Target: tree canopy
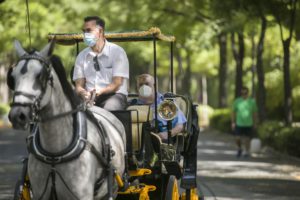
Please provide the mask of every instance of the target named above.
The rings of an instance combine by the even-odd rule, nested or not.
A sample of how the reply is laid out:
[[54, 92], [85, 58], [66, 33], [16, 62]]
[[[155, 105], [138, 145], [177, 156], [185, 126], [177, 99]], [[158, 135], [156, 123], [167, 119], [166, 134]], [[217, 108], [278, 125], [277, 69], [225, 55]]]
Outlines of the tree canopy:
[[[283, 117], [281, 113], [284, 101], [284, 72], [283, 68], [284, 54], [282, 39], [286, 39], [291, 34], [289, 62], [291, 88], [294, 110], [299, 110], [300, 105], [297, 100], [300, 96], [299, 49], [300, 27], [295, 26], [292, 32], [290, 28], [292, 23], [291, 18], [292, 3], [296, 4], [295, 17], [296, 24], [300, 15], [299, 1], [295, 0], [228, 0], [224, 1], [212, 0], [142, 0], [138, 1], [132, 0], [80, 0], [76, 1], [66, 0], [29, 0], [29, 14], [32, 46], [38, 49], [45, 45], [48, 33], [55, 33], [80, 32], [84, 17], [90, 15], [97, 15], [105, 19], [107, 26], [106, 31], [113, 32], [139, 30], [147, 30], [151, 27], [158, 27], [166, 34], [174, 35], [176, 39], [174, 58], [177, 92], [190, 95], [195, 101], [199, 101], [203, 96], [203, 90], [201, 81], [204, 76], [207, 80], [208, 94], [208, 103], [212, 106], [218, 106], [218, 82], [219, 70], [221, 57], [219, 49], [220, 45], [219, 36], [225, 34], [224, 38], [227, 43], [222, 43], [227, 50], [225, 55], [226, 69], [226, 83], [224, 88], [227, 92], [226, 101], [230, 104], [235, 96], [237, 58], [233, 49], [234, 45], [240, 51], [243, 44], [244, 52], [239, 52], [242, 59], [241, 78], [243, 84], [257, 91], [261, 84], [256, 77], [255, 67], [260, 59], [263, 67], [264, 81], [264, 86], [266, 90], [266, 98], [266, 108], [268, 112], [268, 116]], [[27, 22], [26, 1], [22, 0], [0, 0], [0, 16], [1, 20], [0, 27], [0, 66], [7, 69], [14, 61], [13, 40], [18, 38], [25, 47], [29, 48], [29, 39], [28, 35], [29, 27]], [[152, 73], [153, 59], [152, 43], [146, 42], [139, 43], [119, 43], [127, 52], [130, 63], [131, 86], [134, 85], [134, 77], [138, 74], [147, 72]], [[163, 43], [158, 45], [158, 71], [161, 90], [168, 91], [169, 63], [169, 44]], [[75, 46], [56, 46], [55, 53], [61, 56], [67, 71], [73, 66], [76, 54]], [[261, 27], [262, 19], [266, 20], [265, 40], [261, 41]], [[259, 43], [264, 46], [264, 51], [260, 52], [258, 48]], [[296, 119], [300, 119], [300, 111], [294, 112]], [[261, 58], [257, 57], [257, 53], [261, 55]], [[130, 89], [134, 92], [134, 86]], [[81, 44], [81, 49], [85, 46]]]

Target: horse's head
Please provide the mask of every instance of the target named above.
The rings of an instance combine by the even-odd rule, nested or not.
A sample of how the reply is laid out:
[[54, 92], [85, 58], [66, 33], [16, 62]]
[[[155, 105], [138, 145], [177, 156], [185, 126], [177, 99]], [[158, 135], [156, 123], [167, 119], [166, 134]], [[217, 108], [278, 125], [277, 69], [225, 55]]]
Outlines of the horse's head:
[[14, 128], [21, 129], [25, 129], [29, 123], [34, 118], [35, 114], [45, 106], [44, 97], [47, 92], [47, 86], [51, 79], [52, 80], [50, 65], [50, 57], [52, 53], [54, 45], [54, 42], [52, 41], [43, 48], [40, 52], [36, 51], [31, 53], [28, 53], [24, 50], [19, 41], [15, 41], [14, 44], [16, 50], [19, 57], [19, 59], [15, 67], [10, 68], [7, 75], [7, 83], [10, 89], [14, 91], [13, 100], [11, 105], [11, 109], [9, 113], [9, 118], [12, 123]]

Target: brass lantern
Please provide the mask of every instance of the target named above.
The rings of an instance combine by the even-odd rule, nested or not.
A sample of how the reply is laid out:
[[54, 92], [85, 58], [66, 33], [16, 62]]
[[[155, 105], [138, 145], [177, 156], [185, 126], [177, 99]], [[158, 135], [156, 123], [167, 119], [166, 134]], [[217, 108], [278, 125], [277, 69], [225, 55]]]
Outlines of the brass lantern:
[[165, 100], [159, 105], [158, 109], [158, 113], [161, 118], [165, 120], [169, 121], [175, 118], [177, 114], [178, 110], [177, 111], [177, 106], [175, 104], [172, 100]]

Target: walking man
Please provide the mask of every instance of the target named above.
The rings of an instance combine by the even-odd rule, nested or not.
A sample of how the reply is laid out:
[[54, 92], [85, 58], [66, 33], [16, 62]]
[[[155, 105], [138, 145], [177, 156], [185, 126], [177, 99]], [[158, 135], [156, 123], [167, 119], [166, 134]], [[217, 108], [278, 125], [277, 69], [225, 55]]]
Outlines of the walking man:
[[[252, 136], [253, 130], [256, 126], [257, 120], [257, 106], [255, 101], [253, 98], [249, 97], [249, 91], [247, 87], [242, 87], [241, 93], [241, 97], [238, 98], [234, 101], [232, 109], [232, 128], [235, 132], [236, 136], [236, 143], [238, 148], [237, 155], [238, 159], [242, 154], [244, 150], [244, 154], [243, 154], [245, 157], [249, 156], [250, 140]], [[244, 149], [242, 147], [244, 146]]]

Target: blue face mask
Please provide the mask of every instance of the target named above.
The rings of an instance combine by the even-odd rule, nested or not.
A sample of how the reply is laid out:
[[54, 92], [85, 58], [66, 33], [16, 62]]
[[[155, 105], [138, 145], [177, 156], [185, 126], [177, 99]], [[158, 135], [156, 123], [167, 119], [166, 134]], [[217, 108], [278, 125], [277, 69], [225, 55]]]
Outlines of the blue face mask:
[[84, 42], [87, 46], [92, 47], [96, 45], [98, 38], [96, 38], [96, 36], [94, 34], [90, 33], [84, 33], [84, 39], [83, 37]]

